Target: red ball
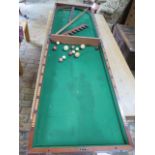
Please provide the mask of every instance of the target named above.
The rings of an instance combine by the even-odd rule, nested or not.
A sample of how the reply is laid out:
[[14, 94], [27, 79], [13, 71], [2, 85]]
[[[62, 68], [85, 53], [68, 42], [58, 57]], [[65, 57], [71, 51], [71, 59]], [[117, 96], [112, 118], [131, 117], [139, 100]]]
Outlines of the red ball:
[[71, 50], [68, 54], [70, 56], [73, 54]]
[[53, 46], [53, 51], [57, 50], [57, 46]]

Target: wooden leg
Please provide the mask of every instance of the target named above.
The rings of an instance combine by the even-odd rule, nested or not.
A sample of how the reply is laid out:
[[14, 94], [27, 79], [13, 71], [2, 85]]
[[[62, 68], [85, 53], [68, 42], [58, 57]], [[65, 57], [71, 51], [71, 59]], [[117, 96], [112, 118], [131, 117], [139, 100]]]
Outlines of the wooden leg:
[[28, 23], [26, 21], [25, 32], [25, 38], [27, 42], [30, 42], [30, 37], [29, 32]]
[[19, 60], [19, 75], [22, 76], [23, 74], [23, 69], [20, 59]]

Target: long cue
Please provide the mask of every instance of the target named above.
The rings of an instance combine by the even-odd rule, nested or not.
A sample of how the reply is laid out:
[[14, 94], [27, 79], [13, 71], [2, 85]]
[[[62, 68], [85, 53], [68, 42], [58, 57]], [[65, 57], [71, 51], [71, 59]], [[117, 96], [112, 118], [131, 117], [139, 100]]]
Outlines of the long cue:
[[59, 30], [56, 34], [59, 34], [60, 33], [69, 26], [73, 23], [85, 13], [88, 9], [88, 8], [83, 11], [83, 12], [78, 15], [67, 24]]
[[74, 8], [74, 5], [71, 9], [69, 18], [69, 22], [72, 20], [74, 13], [75, 6]]

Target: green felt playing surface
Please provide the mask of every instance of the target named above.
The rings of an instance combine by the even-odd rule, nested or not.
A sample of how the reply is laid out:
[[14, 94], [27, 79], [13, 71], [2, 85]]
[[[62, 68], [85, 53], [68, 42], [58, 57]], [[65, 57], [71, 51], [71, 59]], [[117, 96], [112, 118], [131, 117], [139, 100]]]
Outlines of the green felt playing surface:
[[[123, 125], [118, 108], [116, 99], [107, 70], [101, 48], [97, 50], [92, 46], [88, 46], [83, 50], [80, 51], [81, 55], [78, 59], [73, 56], [68, 56], [68, 52], [63, 51], [63, 44], [59, 45], [57, 51], [52, 51], [53, 44], [52, 42], [49, 46], [46, 63], [38, 110], [33, 142], [33, 147], [50, 147], [83, 146], [99, 146], [112, 145], [127, 145], [128, 143], [127, 137]], [[67, 22], [67, 15], [64, 13], [63, 23], [58, 23], [57, 21], [60, 14], [60, 10], [56, 12], [53, 28], [54, 27], [52, 31], [55, 32], [63, 25]], [[85, 30], [80, 34], [96, 36], [96, 32], [92, 29], [90, 27], [93, 27], [90, 18], [88, 23], [89, 27], [90, 33], [84, 33]], [[57, 61], [62, 55], [66, 55], [67, 59], [61, 63]], [[88, 13], [85, 16], [90, 17]]]
[[[62, 33], [66, 31], [70, 30], [76, 27], [81, 25], [82, 24], [87, 24], [88, 26], [89, 27], [75, 34], [77, 36], [93, 37], [97, 37], [97, 35], [93, 21], [90, 13], [88, 12], [86, 12], [83, 16], [76, 21], [62, 32]], [[55, 13], [54, 19], [54, 23], [52, 29], [52, 33], [54, 34], [60, 29], [68, 23], [70, 14], [70, 10], [68, 9], [57, 9]], [[83, 10], [77, 9], [75, 8], [74, 14], [73, 18], [80, 14]]]
[[[50, 45], [48, 54], [47, 59], [40, 99], [38, 115], [37, 120], [33, 145], [36, 147], [55, 146], [68, 146], [91, 145], [111, 145], [126, 144], [127, 142], [120, 120], [118, 114], [117, 108], [115, 105], [115, 100], [112, 93], [109, 81], [106, 70], [105, 65], [102, 60], [101, 51], [97, 51], [94, 47], [86, 47], [86, 50], [81, 51], [81, 55], [77, 60], [76, 58], [67, 56], [67, 53], [62, 50], [62, 45], [59, 46], [57, 51], [53, 52], [52, 49], [52, 45]], [[62, 56], [62, 55], [66, 55], [68, 59], [61, 63], [58, 62], [58, 58]]]

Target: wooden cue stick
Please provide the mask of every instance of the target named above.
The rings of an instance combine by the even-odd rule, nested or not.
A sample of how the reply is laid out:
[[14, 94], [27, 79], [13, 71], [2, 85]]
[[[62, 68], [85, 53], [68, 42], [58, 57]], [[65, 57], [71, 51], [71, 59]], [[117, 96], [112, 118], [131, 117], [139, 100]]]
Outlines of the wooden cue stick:
[[69, 26], [73, 23], [85, 13], [88, 9], [88, 8], [83, 11], [83, 12], [78, 15], [67, 24], [59, 30], [56, 34], [59, 34], [60, 33]]
[[75, 6], [74, 8], [74, 5], [71, 9], [69, 18], [69, 22], [72, 20], [74, 13]]

